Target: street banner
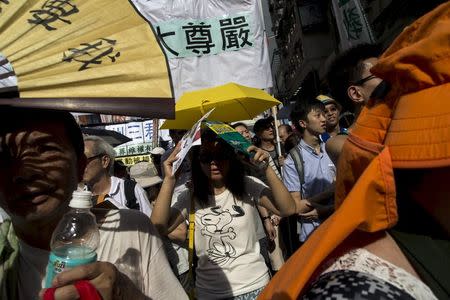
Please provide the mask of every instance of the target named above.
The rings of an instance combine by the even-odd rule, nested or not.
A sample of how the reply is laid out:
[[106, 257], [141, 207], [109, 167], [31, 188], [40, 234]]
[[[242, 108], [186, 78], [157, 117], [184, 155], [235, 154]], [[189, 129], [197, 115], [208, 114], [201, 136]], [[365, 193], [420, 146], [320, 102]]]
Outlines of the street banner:
[[256, 0], [229, 0], [225, 1], [219, 0], [200, 1], [192, 0], [132, 0], [143, 16], [150, 20], [168, 58], [176, 101], [186, 92], [217, 86], [232, 82], [251, 87], [260, 89], [272, 87], [272, 78], [268, 53], [267, 41], [262, 20], [260, 2]]
[[177, 156], [177, 160], [174, 161], [172, 166], [172, 175], [176, 174], [175, 173], [181, 165], [182, 162], [191, 148], [192, 146], [201, 145], [201, 127], [202, 121], [206, 119], [211, 113], [215, 109], [212, 109], [205, 114], [199, 119], [189, 131], [185, 134], [180, 142], [181, 144], [181, 149]]
[[375, 42], [370, 25], [367, 20], [360, 2], [359, 0], [332, 0], [333, 9], [340, 38], [340, 45], [341, 51], [343, 51], [361, 43], [373, 43]]
[[133, 140], [129, 142], [128, 141], [127, 145], [133, 144], [146, 143], [152, 143], [153, 135], [153, 120], [148, 120], [141, 122], [131, 122], [122, 124], [118, 124], [110, 125], [105, 126], [105, 129], [115, 131], [126, 136]]
[[[29, 107], [58, 109], [71, 111], [149, 117], [174, 118], [174, 103], [168, 65], [165, 56], [148, 20], [142, 17], [130, 1], [118, 0], [16, 0], [12, 1], [0, 0], [0, 69], [9, 70], [17, 79], [18, 98], [0, 97], [0, 104]], [[6, 84], [0, 84], [0, 93], [9, 91], [10, 76], [3, 74]]]
[[114, 159], [117, 161], [121, 161], [124, 165], [129, 166], [131, 166], [139, 162], [151, 162], [151, 156], [149, 155], [136, 155], [134, 156], [129, 156], [121, 157]]

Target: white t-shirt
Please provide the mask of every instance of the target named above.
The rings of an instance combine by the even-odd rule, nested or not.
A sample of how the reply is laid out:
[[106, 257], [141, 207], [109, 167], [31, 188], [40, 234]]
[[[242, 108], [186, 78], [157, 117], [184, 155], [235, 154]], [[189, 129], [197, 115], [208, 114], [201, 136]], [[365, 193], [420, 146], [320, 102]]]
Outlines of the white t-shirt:
[[[152, 299], [187, 299], [187, 295], [174, 275], [169, 265], [160, 239], [156, 230], [147, 217], [137, 211], [129, 210], [111, 210], [107, 212], [105, 221], [100, 226], [100, 242], [97, 251], [98, 261], [105, 261], [113, 263], [121, 272], [127, 275], [144, 294]], [[38, 299], [38, 293], [44, 286], [49, 252], [44, 250], [32, 247], [20, 240], [19, 273], [19, 300]]]
[[[195, 246], [198, 263], [196, 271], [196, 282], [198, 299], [217, 299], [240, 295], [264, 287], [270, 279], [267, 267], [260, 252], [257, 231], [258, 212], [255, 206], [259, 201], [262, 190], [268, 187], [257, 178], [246, 176], [245, 181], [245, 188], [246, 194], [243, 199], [235, 199], [228, 189], [219, 195], [209, 197], [210, 204], [205, 208], [200, 207], [196, 202], [195, 215]], [[178, 200], [174, 207], [180, 210], [185, 217], [188, 217], [191, 195], [190, 191], [184, 191], [179, 195]]]
[[[111, 185], [107, 200], [111, 201], [114, 205], [120, 209], [127, 209], [126, 205], [127, 201], [125, 194], [124, 179], [119, 178], [111, 175]], [[150, 203], [143, 188], [137, 183], [135, 186], [134, 192], [141, 212], [148, 216], [152, 215], [151, 214], [151, 210]]]

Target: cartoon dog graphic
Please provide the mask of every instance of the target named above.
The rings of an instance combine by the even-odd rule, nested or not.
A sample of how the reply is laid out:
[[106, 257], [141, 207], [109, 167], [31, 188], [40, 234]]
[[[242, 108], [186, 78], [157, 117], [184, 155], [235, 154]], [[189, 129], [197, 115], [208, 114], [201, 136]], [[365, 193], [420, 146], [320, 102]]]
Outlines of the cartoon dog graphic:
[[201, 217], [201, 223], [205, 226], [201, 230], [201, 235], [209, 237], [209, 248], [207, 251], [209, 259], [220, 266], [237, 257], [235, 247], [228, 241], [236, 238], [236, 234], [233, 227], [224, 228], [232, 222], [234, 216], [227, 210], [223, 210], [219, 211], [220, 206], [210, 208], [212, 212], [206, 214]]

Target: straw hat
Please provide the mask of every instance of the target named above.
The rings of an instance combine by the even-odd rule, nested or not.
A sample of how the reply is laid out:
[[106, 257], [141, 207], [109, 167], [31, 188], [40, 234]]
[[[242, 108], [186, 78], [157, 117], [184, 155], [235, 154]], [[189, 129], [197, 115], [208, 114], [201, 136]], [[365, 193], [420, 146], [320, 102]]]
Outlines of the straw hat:
[[335, 104], [339, 111], [342, 111], [342, 105], [339, 103], [334, 99], [328, 95], [324, 95], [320, 94], [321, 95], [316, 96], [316, 99], [320, 101], [325, 105], [330, 104]]

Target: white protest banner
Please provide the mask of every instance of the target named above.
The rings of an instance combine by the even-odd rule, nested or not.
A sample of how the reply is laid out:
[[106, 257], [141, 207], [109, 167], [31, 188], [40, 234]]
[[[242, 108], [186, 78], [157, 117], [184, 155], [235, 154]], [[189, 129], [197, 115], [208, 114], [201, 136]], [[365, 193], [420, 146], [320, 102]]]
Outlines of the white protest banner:
[[154, 24], [154, 30], [168, 58], [176, 101], [185, 92], [222, 85], [230, 82], [261, 89], [269, 88], [273, 86], [268, 52], [267, 41], [262, 20], [260, 2], [256, 0], [229, 0], [225, 1], [219, 0], [200, 1], [194, 0], [132, 0], [142, 15]]
[[332, 0], [333, 10], [335, 16], [340, 38], [340, 46], [343, 51], [356, 45], [363, 43], [373, 43], [374, 41], [370, 26], [365, 16], [359, 0]]
[[177, 160], [174, 161], [172, 167], [172, 176], [177, 171], [192, 146], [199, 145], [201, 144], [200, 134], [201, 126], [201, 122], [207, 118], [211, 113], [215, 109], [213, 108], [205, 114], [202, 118], [198, 120], [190, 130], [185, 134], [180, 142], [181, 144], [181, 149], [177, 156]]

